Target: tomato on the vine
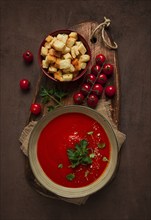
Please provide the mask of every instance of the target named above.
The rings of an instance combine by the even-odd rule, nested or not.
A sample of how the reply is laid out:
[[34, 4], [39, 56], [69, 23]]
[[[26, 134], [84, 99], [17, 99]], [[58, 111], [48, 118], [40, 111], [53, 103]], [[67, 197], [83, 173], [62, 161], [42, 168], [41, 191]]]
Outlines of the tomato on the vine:
[[92, 74], [88, 74], [87, 77], [87, 83], [91, 84], [90, 85], [94, 84], [96, 80], [96, 76]]
[[98, 54], [95, 59], [96, 60], [96, 64], [100, 66], [102, 66], [106, 59], [106, 57], [102, 54]]
[[91, 69], [91, 73], [95, 75], [96, 76], [100, 73], [101, 69], [102, 68], [98, 65], [93, 65]]
[[88, 83], [84, 83], [81, 88], [81, 91], [84, 96], [86, 96], [90, 91], [91, 87]]
[[87, 105], [92, 108], [95, 108], [97, 106], [98, 102], [98, 97], [94, 94], [90, 94], [87, 99]]
[[103, 73], [107, 75], [107, 76], [111, 76], [113, 73], [114, 68], [113, 65], [108, 63], [109, 64], [104, 64], [103, 69]]
[[107, 76], [106, 75], [102, 73], [102, 74], [99, 75], [96, 82], [101, 84], [103, 86], [106, 84], [107, 80]]
[[102, 85], [97, 83], [98, 84], [94, 84], [94, 86], [92, 88], [92, 93], [98, 96], [99, 97], [102, 95], [103, 89]]

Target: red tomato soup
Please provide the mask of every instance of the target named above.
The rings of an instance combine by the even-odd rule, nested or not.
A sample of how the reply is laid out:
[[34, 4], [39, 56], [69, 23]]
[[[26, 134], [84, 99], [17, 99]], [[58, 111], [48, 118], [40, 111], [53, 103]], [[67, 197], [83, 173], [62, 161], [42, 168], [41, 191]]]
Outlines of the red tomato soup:
[[108, 164], [110, 159], [110, 145], [109, 140], [106, 133], [101, 125], [96, 121], [90, 117], [85, 115], [81, 113], [67, 113], [57, 117], [48, 123], [46, 127], [42, 131], [39, 137], [38, 142], [38, 148], [37, 153], [39, 162], [42, 168], [45, 173], [51, 180], [60, 185], [67, 187], [83, 187], [92, 183], [101, 176]]

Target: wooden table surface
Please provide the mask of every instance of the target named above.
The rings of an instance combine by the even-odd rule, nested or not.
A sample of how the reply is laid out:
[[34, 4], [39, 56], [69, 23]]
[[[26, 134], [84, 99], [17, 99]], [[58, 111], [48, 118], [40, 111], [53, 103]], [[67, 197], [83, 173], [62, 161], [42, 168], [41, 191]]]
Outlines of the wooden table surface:
[[[1, 32], [0, 39], [0, 126], [0, 199], [1, 209], [0, 214], [1, 220], [74, 220], [147, 220], [151, 219], [151, 213], [150, 209], [151, 203], [151, 97], [151, 63], [150, 59], [151, 55], [151, 1], [144, 0], [119, 1], [101, 0], [91, 1], [85, 0], [72, 1], [28, 0], [24, 1], [20, 0], [0, 0], [0, 28]], [[90, 196], [85, 205], [79, 206], [68, 203], [63, 201], [47, 198], [40, 195], [32, 189], [25, 178], [24, 167], [25, 162], [24, 157], [20, 149], [19, 137], [29, 115], [29, 107], [33, 97], [38, 75], [40, 72], [37, 60], [37, 56], [39, 45], [45, 36], [54, 30], [68, 28], [82, 22], [93, 21], [100, 23], [104, 20], [104, 16], [111, 19], [111, 26], [109, 30], [114, 40], [118, 45], [118, 55], [120, 72], [121, 94], [121, 99], [120, 130], [126, 134], [127, 138], [121, 150], [121, 158], [120, 163], [116, 177], [113, 182], [102, 190]], [[22, 56], [23, 52], [29, 48], [34, 54], [34, 63], [28, 67], [23, 63]], [[31, 83], [31, 90], [27, 93], [22, 93], [19, 87], [19, 81], [23, 78], [28, 78]]]

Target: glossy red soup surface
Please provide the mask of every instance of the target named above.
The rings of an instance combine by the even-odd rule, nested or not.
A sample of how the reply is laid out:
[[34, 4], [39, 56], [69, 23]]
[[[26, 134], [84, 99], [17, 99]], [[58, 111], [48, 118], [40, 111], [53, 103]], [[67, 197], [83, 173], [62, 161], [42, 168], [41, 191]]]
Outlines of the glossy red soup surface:
[[[86, 186], [94, 182], [103, 173], [107, 166], [110, 159], [110, 143], [106, 133], [101, 125], [97, 121], [90, 117], [84, 114], [80, 113], [66, 113], [57, 117], [48, 123], [46, 127], [42, 131], [39, 137], [38, 142], [37, 154], [39, 162], [42, 168], [45, 173], [51, 180], [60, 185], [73, 188], [82, 187]], [[75, 168], [71, 168], [71, 163], [68, 158], [67, 151], [69, 149], [75, 148], [76, 143], [78, 143], [82, 140], [86, 140], [88, 143], [88, 147], [89, 151], [95, 155], [93, 159], [91, 164], [85, 165], [79, 165]], [[65, 177], [69, 174], [74, 174], [74, 179], [70, 180]]]

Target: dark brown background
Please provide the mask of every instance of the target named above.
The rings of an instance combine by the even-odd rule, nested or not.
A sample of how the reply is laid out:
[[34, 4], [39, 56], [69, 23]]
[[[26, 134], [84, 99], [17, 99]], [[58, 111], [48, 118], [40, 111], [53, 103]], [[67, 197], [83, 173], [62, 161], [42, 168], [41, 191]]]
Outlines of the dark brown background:
[[[0, 50], [1, 60], [0, 66], [1, 74], [1, 90], [0, 94], [1, 98], [0, 110], [1, 116], [0, 128], [1, 140], [1, 156], [0, 160], [1, 176], [1, 200], [1, 220], [73, 220], [77, 219], [82, 220], [147, 220], [151, 219], [150, 205], [151, 205], [151, 97], [151, 21], [151, 1], [128, 0], [122, 1], [97, 0], [95, 1], [78, 1], [24, 0], [0, 0], [1, 14], [1, 22], [0, 26], [1, 34], [1, 46]], [[39, 45], [43, 38], [50, 32], [58, 29], [67, 28], [78, 23], [86, 21], [94, 20], [98, 22], [102, 22], [104, 16], [109, 17], [112, 21], [110, 31], [114, 40], [118, 43], [119, 47], [118, 52], [121, 83], [121, 104], [120, 129], [127, 135], [127, 139], [122, 148], [121, 156], [121, 160], [118, 172], [113, 182], [103, 190], [91, 196], [84, 206], [77, 206], [61, 201], [49, 199], [41, 196], [31, 188], [25, 178], [24, 169], [24, 157], [19, 148], [19, 143], [18, 139], [27, 119], [29, 112], [29, 107], [33, 97], [34, 89], [39, 73], [39, 69], [37, 61], [37, 54]], [[30, 49], [34, 54], [35, 59], [33, 64], [28, 68], [24, 64], [22, 60], [22, 54], [26, 49]], [[31, 81], [32, 87], [29, 93], [23, 94], [19, 88], [19, 80], [25, 77]]]

